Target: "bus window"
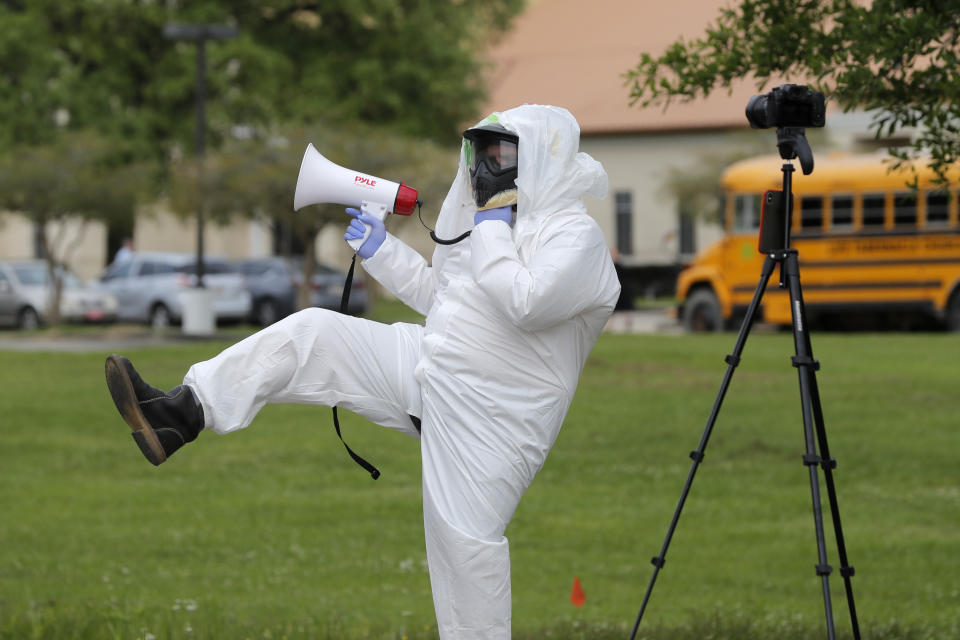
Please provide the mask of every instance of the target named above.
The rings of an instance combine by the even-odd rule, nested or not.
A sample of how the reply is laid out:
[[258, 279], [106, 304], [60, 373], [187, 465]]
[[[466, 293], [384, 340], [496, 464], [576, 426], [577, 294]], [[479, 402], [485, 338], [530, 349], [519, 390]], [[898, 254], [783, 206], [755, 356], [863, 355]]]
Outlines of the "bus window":
[[945, 226], [949, 223], [949, 202], [950, 198], [949, 194], [943, 191], [930, 191], [925, 194], [926, 204], [926, 226], [930, 227]]
[[844, 229], [852, 227], [853, 223], [853, 197], [848, 195], [836, 195], [831, 198], [832, 212], [831, 227], [835, 229]]
[[743, 194], [734, 196], [734, 216], [733, 231], [751, 231], [759, 228], [760, 224], [760, 204], [761, 196], [758, 194]]
[[894, 225], [899, 227], [910, 226], [915, 227], [917, 223], [917, 199], [914, 192], [898, 192], [894, 194]]
[[864, 228], [882, 228], [884, 224], [884, 212], [885, 196], [882, 194], [864, 194], [862, 200], [862, 224]]
[[805, 196], [800, 198], [800, 219], [801, 229], [821, 229], [823, 220], [823, 197], [819, 196]]

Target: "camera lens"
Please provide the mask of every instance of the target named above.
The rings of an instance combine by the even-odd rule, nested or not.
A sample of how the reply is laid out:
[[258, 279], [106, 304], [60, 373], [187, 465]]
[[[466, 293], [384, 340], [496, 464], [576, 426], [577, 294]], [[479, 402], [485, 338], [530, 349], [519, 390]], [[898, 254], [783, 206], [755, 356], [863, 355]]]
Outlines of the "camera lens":
[[746, 107], [746, 116], [752, 128], [768, 128], [772, 126], [768, 119], [768, 94], [755, 95], [751, 97]]

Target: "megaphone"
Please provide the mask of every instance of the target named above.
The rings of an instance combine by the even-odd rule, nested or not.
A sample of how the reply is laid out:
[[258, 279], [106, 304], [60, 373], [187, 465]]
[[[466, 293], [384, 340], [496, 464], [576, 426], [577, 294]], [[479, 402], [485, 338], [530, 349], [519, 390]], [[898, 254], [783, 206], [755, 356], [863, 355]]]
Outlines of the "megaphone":
[[[306, 148], [300, 169], [294, 197], [294, 211], [312, 204], [336, 203], [359, 208], [366, 214], [384, 220], [388, 214], [411, 215], [417, 200], [417, 190], [402, 183], [397, 183], [342, 167], [332, 162], [319, 153], [310, 142]], [[369, 227], [363, 238], [347, 242], [356, 251], [370, 233]]]

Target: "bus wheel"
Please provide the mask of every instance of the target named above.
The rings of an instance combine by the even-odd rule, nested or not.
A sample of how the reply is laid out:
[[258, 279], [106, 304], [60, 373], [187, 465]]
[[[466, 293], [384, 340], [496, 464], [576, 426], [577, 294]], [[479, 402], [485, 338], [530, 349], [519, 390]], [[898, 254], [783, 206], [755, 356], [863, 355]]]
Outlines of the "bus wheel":
[[959, 289], [953, 293], [948, 303], [945, 316], [946, 326], [949, 331], [960, 332], [960, 289]]
[[712, 290], [700, 288], [694, 291], [688, 298], [684, 306], [682, 322], [685, 329], [691, 332], [714, 332], [721, 331], [723, 327], [722, 313], [719, 301]]

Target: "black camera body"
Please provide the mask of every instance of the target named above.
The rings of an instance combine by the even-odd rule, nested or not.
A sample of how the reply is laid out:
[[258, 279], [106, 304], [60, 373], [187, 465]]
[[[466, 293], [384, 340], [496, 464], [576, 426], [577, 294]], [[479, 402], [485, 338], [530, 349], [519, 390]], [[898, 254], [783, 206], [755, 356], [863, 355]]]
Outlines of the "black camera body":
[[775, 127], [823, 127], [825, 123], [825, 101], [824, 94], [810, 89], [805, 85], [786, 84], [773, 88], [769, 93], [751, 97], [746, 107], [746, 116], [751, 127], [761, 129]]

